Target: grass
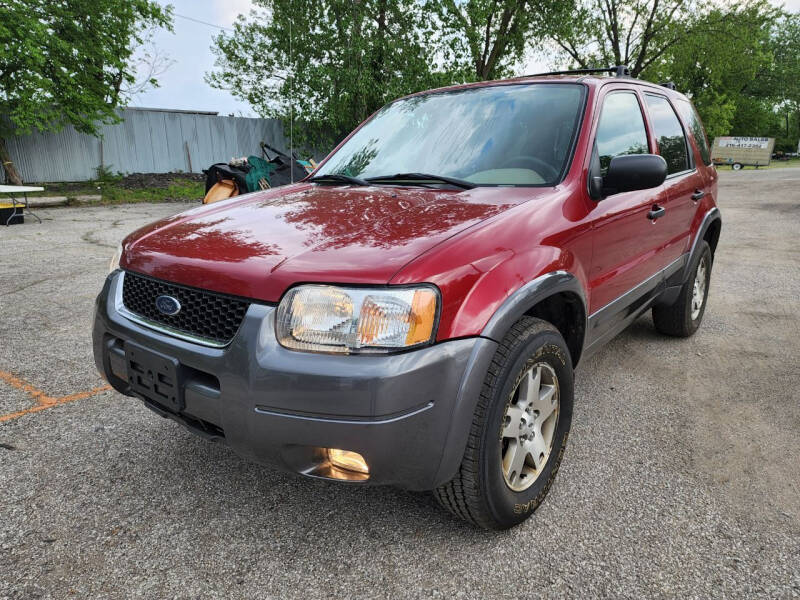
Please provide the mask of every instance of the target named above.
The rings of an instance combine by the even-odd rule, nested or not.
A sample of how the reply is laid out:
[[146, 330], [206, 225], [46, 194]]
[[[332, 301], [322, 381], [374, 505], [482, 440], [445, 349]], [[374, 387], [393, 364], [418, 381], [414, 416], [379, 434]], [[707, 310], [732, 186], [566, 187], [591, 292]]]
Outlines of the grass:
[[777, 168], [800, 167], [800, 157], [796, 158], [792, 158], [786, 161], [780, 160], [772, 160], [767, 167], [759, 167], [764, 168], [772, 169]]
[[128, 189], [119, 186], [107, 185], [102, 186], [102, 204], [116, 204], [146, 202], [161, 202], [195, 200], [202, 199], [205, 194], [205, 187], [203, 182], [183, 181], [185, 182], [175, 182], [164, 188], [154, 188]]
[[67, 188], [63, 184], [57, 183], [32, 183], [24, 182], [23, 185], [28, 185], [44, 187], [44, 191], [31, 193], [30, 196], [41, 197], [48, 197], [59, 196], [74, 197], [80, 195], [101, 195], [101, 189], [92, 182], [85, 182], [79, 186], [72, 184]]
[[204, 182], [187, 179], [177, 178], [170, 181], [165, 185], [151, 186], [127, 186], [121, 177], [107, 177], [100, 180], [68, 183], [51, 183], [33, 184], [42, 186], [46, 190], [30, 195], [44, 197], [65, 196], [71, 205], [76, 197], [89, 195], [100, 196], [101, 200], [89, 204], [153, 203], [176, 201], [199, 201], [205, 194]]

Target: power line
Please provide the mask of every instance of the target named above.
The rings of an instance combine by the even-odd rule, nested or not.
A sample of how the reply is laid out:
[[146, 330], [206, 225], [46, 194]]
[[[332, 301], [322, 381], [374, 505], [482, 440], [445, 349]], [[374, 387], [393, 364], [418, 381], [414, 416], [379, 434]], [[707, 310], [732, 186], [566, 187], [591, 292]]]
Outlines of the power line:
[[176, 13], [172, 13], [177, 17], [178, 17], [201, 24], [216, 28], [222, 30], [229, 31], [233, 31], [233, 29], [208, 22], [191, 17], [183, 15]]

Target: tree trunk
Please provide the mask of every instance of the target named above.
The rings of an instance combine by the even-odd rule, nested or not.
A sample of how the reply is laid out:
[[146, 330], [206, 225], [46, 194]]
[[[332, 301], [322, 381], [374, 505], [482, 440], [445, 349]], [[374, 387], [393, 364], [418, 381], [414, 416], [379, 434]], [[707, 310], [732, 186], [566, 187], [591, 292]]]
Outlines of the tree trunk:
[[7, 150], [4, 138], [0, 137], [0, 162], [5, 171], [6, 177], [6, 181], [14, 185], [22, 185], [22, 179], [13, 162]]

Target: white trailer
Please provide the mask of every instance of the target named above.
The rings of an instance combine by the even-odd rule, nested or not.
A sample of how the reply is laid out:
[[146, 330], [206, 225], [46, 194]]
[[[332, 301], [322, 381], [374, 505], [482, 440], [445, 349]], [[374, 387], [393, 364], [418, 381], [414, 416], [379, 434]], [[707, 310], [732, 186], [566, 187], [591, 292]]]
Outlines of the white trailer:
[[744, 166], [767, 166], [770, 162], [775, 143], [775, 138], [757, 137], [717, 137], [714, 141], [712, 152], [712, 159], [715, 165], [729, 165], [735, 170], [739, 170]]

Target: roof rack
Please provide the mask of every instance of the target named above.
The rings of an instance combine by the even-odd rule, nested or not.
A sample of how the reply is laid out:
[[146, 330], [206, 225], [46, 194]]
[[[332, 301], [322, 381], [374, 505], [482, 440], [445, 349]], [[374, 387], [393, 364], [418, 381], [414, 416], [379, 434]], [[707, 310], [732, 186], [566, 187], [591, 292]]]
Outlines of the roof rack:
[[[524, 76], [522, 77], [533, 77], [559, 75], [586, 75], [596, 73], [608, 73], [621, 78], [632, 78], [628, 65], [616, 65], [618, 66], [608, 67], [586, 68], [538, 73]], [[661, 86], [671, 90], [677, 90], [675, 83], [671, 81], [667, 81], [659, 84]]]
[[527, 77], [531, 77], [557, 75], [575, 75], [582, 74], [605, 73], [612, 74], [617, 77], [630, 77], [631, 75], [629, 67], [625, 65], [619, 65], [611, 67], [586, 68], [578, 69], [546, 72], [529, 75], [524, 76]]

